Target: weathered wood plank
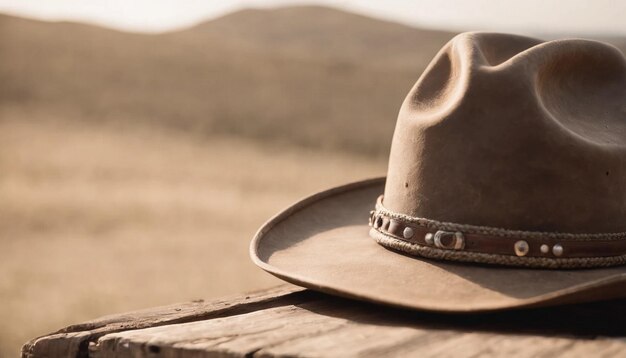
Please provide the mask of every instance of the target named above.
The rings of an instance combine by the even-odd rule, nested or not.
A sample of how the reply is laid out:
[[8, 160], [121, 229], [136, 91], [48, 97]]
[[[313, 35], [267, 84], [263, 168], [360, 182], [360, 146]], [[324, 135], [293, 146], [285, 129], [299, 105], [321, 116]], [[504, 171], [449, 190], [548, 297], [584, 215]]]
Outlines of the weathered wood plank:
[[177, 323], [188, 322], [249, 312], [277, 305], [282, 305], [295, 302], [303, 302], [309, 299], [310, 294], [303, 289], [292, 285], [283, 285], [269, 289], [206, 302], [201, 300], [107, 316], [83, 323], [69, 326], [51, 334], [31, 340], [22, 347], [22, 357], [82, 357], [88, 355], [88, 346], [90, 342], [94, 342], [100, 337], [110, 333]]
[[226, 356], [240, 357], [315, 356], [449, 356], [590, 356], [599, 357], [626, 356], [626, 300], [486, 314], [456, 315], [410, 311], [343, 299], [290, 286], [284, 286], [247, 295], [208, 302], [199, 301], [111, 316], [68, 327], [53, 334], [29, 342], [24, 348], [23, 356], [30, 357], [69, 356], [119, 357], [201, 357]]
[[620, 337], [625, 334], [624, 318], [626, 303], [622, 301], [482, 315], [447, 315], [399, 310], [322, 295], [311, 300], [215, 319], [109, 334], [100, 338], [90, 351], [95, 357], [210, 357], [221, 356], [244, 357], [276, 357], [280, 356], [299, 357], [372, 356], [476, 357], [481, 356], [541, 357], [580, 356], [609, 357], [626, 355], [626, 340]]

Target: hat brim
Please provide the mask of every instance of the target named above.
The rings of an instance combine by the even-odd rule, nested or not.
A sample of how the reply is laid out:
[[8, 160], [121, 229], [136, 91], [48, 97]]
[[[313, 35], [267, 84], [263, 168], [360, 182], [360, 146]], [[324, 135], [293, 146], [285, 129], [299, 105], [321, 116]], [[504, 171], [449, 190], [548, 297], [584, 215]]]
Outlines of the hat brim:
[[368, 214], [373, 209], [376, 199], [384, 191], [384, 177], [345, 185], [321, 192], [300, 201], [269, 220], [258, 232], [251, 243], [250, 252], [253, 261], [264, 270], [291, 283], [327, 293], [389, 305], [422, 310], [454, 312], [475, 312], [582, 302], [626, 297], [626, 266], [579, 270], [555, 270], [525, 269], [439, 261], [405, 255], [382, 247], [369, 237]]

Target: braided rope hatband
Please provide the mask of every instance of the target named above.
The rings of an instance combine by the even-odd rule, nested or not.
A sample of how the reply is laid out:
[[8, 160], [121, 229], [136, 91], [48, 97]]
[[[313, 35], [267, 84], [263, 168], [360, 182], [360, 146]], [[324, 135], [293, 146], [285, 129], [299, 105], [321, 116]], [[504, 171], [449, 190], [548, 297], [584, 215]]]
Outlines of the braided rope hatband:
[[564, 269], [602, 267], [621, 265], [626, 263], [626, 232], [616, 233], [582, 234], [522, 231], [488, 227], [441, 222], [422, 218], [413, 217], [388, 210], [382, 205], [382, 195], [377, 199], [376, 210], [370, 213], [370, 236], [383, 246], [417, 256], [435, 259], [534, 268]]

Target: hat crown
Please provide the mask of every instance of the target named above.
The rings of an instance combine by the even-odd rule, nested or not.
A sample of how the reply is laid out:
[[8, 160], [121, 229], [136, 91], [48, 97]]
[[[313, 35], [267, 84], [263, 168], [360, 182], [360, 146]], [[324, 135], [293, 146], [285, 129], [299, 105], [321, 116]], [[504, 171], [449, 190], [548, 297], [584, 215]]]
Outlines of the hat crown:
[[546, 42], [519, 36], [485, 33], [459, 34], [439, 52], [407, 96], [400, 111], [393, 139], [384, 198], [385, 208], [408, 215], [441, 221], [522, 230], [585, 233], [626, 231], [626, 71], [626, 61], [619, 50], [603, 43], [584, 40], [563, 40]]

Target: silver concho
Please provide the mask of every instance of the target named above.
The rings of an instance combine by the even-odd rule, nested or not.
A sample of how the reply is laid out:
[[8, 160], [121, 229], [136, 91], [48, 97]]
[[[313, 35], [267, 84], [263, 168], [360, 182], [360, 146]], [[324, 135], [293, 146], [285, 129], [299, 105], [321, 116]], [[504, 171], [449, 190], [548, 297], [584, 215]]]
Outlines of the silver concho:
[[[456, 232], [447, 231], [439, 230], [434, 235], [434, 245], [438, 248], [447, 249], [462, 250], [465, 245], [465, 239], [463, 233], [458, 231]], [[447, 238], [451, 238], [450, 242], [445, 242]]]
[[516, 255], [521, 257], [527, 255], [530, 250], [530, 248], [528, 242], [524, 240], [520, 240], [514, 243], [514, 250]]

